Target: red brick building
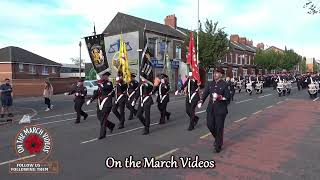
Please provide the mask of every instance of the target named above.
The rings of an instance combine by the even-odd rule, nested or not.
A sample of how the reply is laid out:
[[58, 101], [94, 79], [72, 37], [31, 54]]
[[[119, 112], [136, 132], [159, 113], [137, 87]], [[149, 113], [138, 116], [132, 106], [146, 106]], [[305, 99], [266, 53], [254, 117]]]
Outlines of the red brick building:
[[61, 64], [55, 62], [18, 47], [11, 46], [0, 49], [0, 82], [5, 78], [16, 79], [40, 79], [49, 78], [60, 77], [60, 72]]

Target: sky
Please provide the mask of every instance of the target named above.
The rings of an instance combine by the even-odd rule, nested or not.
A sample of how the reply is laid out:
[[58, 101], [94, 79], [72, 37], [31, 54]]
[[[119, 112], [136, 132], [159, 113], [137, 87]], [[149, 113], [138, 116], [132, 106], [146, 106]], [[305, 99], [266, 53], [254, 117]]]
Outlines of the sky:
[[[178, 26], [190, 29], [196, 29], [197, 25], [197, 0], [89, 0], [0, 0], [0, 48], [8, 46], [17, 46], [35, 53], [42, 56], [60, 63], [71, 63], [71, 58], [79, 58], [79, 42], [82, 41], [82, 57], [88, 62], [90, 62], [88, 53], [86, 49], [84, 41], [81, 37], [92, 35], [93, 29], [93, 23], [95, 23], [97, 34], [102, 33], [117, 12], [121, 12], [164, 24], [164, 17], [171, 14], [176, 14]], [[320, 59], [320, 15], [309, 15], [303, 7], [305, 0], [200, 0], [199, 13], [200, 19], [203, 23], [206, 19], [219, 22], [219, 27], [224, 28], [228, 35], [234, 34], [238, 34], [251, 40], [256, 44], [262, 42], [267, 46], [275, 46], [284, 49], [285, 45], [289, 49], [293, 49], [301, 55]]]

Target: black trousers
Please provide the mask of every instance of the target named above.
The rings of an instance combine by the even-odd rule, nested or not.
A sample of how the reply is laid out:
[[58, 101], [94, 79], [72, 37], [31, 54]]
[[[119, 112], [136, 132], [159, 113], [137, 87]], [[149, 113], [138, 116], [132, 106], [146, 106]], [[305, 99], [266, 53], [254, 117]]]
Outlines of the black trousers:
[[[139, 102], [138, 112], [137, 110], [137, 116], [143, 125], [148, 128], [150, 127], [150, 114], [151, 104], [144, 104], [144, 105], [142, 108]], [[143, 115], [144, 112], [144, 117]]]
[[45, 103], [48, 107], [50, 110], [51, 106], [51, 102], [50, 99], [45, 97], [44, 100], [45, 98]]
[[84, 117], [88, 116], [87, 113], [85, 113], [82, 109], [83, 103], [84, 105], [84, 100], [75, 100], [74, 108], [77, 114], [76, 121], [76, 122], [80, 122], [80, 121], [81, 116], [85, 116]]
[[211, 112], [207, 113], [207, 126], [213, 136], [214, 136], [215, 140], [215, 144], [216, 148], [221, 148], [221, 147], [223, 144], [223, 140], [224, 124], [226, 116], [226, 114], [218, 114], [218, 115]]
[[196, 120], [199, 119], [198, 116], [195, 115], [195, 111], [197, 104], [198, 103], [189, 103], [189, 101], [186, 101], [186, 112], [189, 117], [190, 120], [189, 125], [190, 127], [194, 127]]
[[101, 110], [97, 109], [97, 116], [100, 122], [100, 137], [102, 137], [106, 136], [106, 128], [108, 127], [110, 130], [114, 128], [115, 124], [112, 122], [108, 120], [108, 117], [111, 111], [112, 107], [105, 107]]
[[232, 102], [234, 100], [235, 90], [231, 90], [230, 93], [231, 96], [230, 99]]
[[[122, 125], [123, 123], [124, 125], [125, 117], [125, 106], [126, 102], [124, 101], [116, 103], [115, 103], [112, 109], [112, 111], [118, 119]], [[119, 112], [118, 110], [119, 108]]]
[[134, 115], [138, 114], [137, 113], [137, 111], [134, 106], [131, 105], [132, 101], [127, 101], [126, 106], [129, 110], [130, 112], [129, 119], [132, 119]]
[[168, 113], [166, 109], [167, 109], [167, 106], [168, 102], [161, 102], [163, 103], [158, 102], [158, 108], [160, 112], [161, 117], [160, 118], [160, 123], [165, 123], [165, 117], [170, 115], [169, 111]]

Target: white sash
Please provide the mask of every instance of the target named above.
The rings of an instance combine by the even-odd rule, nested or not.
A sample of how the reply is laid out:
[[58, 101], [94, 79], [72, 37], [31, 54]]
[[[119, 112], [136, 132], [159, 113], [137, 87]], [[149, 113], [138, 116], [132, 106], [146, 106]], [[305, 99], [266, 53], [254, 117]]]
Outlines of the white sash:
[[164, 99], [165, 99], [167, 95], [164, 95], [160, 101], [160, 103], [162, 103]]
[[123, 96], [123, 94], [122, 94], [116, 99], [115, 104], [117, 104], [117, 103]]
[[98, 102], [99, 110], [103, 110], [102, 109], [104, 105], [104, 104], [108, 98], [109, 97], [104, 98], [102, 102], [101, 103], [100, 105], [100, 100], [98, 97]]
[[141, 107], [143, 107], [143, 106], [146, 101], [150, 96], [146, 96], [142, 101], [141, 103]]

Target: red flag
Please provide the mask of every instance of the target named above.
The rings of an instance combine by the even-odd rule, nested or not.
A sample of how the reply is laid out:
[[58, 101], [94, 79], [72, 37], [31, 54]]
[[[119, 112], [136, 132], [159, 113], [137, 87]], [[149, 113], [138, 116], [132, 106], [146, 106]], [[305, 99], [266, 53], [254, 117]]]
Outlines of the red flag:
[[192, 31], [190, 35], [189, 49], [188, 53], [187, 64], [190, 64], [190, 66], [192, 73], [193, 77], [200, 83], [201, 83], [200, 77], [198, 64], [195, 47], [194, 43], [194, 39]]

